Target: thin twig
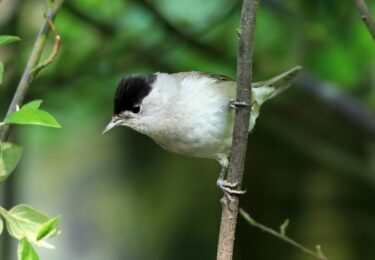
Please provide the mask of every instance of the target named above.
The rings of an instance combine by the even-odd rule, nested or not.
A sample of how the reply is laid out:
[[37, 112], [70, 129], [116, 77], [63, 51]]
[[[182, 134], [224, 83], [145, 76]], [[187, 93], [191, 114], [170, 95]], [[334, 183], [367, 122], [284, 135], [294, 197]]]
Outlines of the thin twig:
[[319, 252], [315, 252], [302, 245], [296, 241], [281, 233], [273, 229], [255, 221], [248, 213], [241, 208], [239, 209], [240, 213], [243, 218], [251, 225], [265, 232], [270, 234], [275, 237], [299, 249], [305, 253], [318, 259], [323, 260], [328, 260], [328, 258], [322, 254], [319, 244], [316, 249], [321, 251]]
[[367, 28], [371, 35], [374, 41], [375, 41], [375, 22], [365, 1], [363, 0], [355, 0], [357, 7], [360, 13], [362, 19]]
[[54, 36], [54, 41], [55, 41], [54, 45], [53, 50], [48, 59], [43, 62], [42, 62], [35, 67], [30, 71], [30, 74], [35, 73], [37, 73], [44, 68], [53, 62], [59, 50], [61, 38], [60, 37], [57, 33], [54, 25], [52, 20], [46, 18], [52, 32]]
[[[242, 103], [248, 104], [251, 99], [252, 60], [252, 49], [253, 37], [255, 29], [256, 15], [258, 7], [258, 0], [244, 0], [242, 6], [240, 28], [238, 31], [239, 40], [239, 44], [237, 56], [237, 80], [236, 101]], [[238, 183], [238, 189], [241, 189], [247, 146], [248, 132], [250, 113], [250, 106], [242, 106], [236, 109], [231, 153], [228, 170], [227, 180], [231, 183]], [[234, 196], [231, 201], [225, 196], [221, 199], [222, 205], [222, 212], [219, 238], [217, 254], [217, 260], [231, 260], [233, 255], [233, 251], [238, 212], [239, 200], [238, 196]]]

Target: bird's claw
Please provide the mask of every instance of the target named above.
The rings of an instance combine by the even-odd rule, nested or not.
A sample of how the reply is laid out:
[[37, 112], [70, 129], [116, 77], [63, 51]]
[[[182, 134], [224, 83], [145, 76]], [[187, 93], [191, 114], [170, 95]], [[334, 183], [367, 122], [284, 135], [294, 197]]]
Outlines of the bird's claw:
[[232, 183], [228, 182], [227, 180], [219, 179], [217, 181], [217, 185], [224, 193], [227, 198], [231, 201], [233, 201], [233, 195], [241, 195], [246, 193], [246, 191], [244, 190], [237, 190], [233, 188], [236, 188], [238, 186], [238, 182]]

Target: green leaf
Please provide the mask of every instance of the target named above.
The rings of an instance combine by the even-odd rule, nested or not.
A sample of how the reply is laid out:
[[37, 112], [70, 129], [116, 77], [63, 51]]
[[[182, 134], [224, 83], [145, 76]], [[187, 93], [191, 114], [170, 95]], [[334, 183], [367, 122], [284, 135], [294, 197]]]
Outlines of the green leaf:
[[43, 101], [41, 100], [36, 100], [29, 102], [22, 106], [22, 109], [39, 109], [39, 108], [41, 105]]
[[22, 155], [22, 149], [20, 146], [12, 144], [13, 143], [1, 143], [0, 146], [1, 153], [0, 156], [0, 182], [4, 181], [13, 171], [16, 167], [19, 162]]
[[4, 121], [5, 123], [14, 124], [40, 125], [49, 127], [53, 127], [60, 128], [61, 126], [51, 114], [44, 110], [39, 109], [39, 108], [43, 101], [41, 100], [34, 100], [22, 106], [21, 109], [7, 116]]
[[20, 41], [20, 38], [15, 36], [7, 35], [1, 35], [0, 38], [0, 45], [4, 45], [12, 42], [19, 41]]
[[4, 216], [7, 223], [7, 227], [9, 234], [18, 239], [25, 237], [30, 240], [35, 240], [37, 234], [43, 223], [48, 222], [48, 217], [42, 213], [38, 211], [27, 205], [18, 205], [13, 208], [7, 212]]
[[18, 239], [26, 238], [29, 241], [39, 246], [51, 248], [55, 248], [53, 246], [42, 240], [38, 240], [37, 237], [42, 233], [41, 229], [49, 231], [43, 237], [49, 237], [58, 233], [56, 226], [57, 222], [56, 218], [51, 220], [44, 214], [37, 210], [27, 205], [18, 205], [2, 214], [6, 221], [6, 226], [8, 231], [10, 235]]
[[53, 235], [57, 233], [58, 231], [57, 226], [60, 222], [61, 221], [61, 217], [60, 216], [51, 219], [44, 223], [38, 232], [37, 235], [36, 239], [37, 241], [42, 239]]
[[22, 238], [19, 242], [18, 249], [18, 260], [39, 260], [39, 258], [36, 252], [30, 243], [26, 238]]
[[40, 125], [50, 127], [61, 128], [61, 126], [56, 120], [53, 116], [46, 111], [38, 109], [23, 108], [23, 107], [18, 111], [13, 113], [7, 116], [4, 121], [5, 123], [14, 124], [38, 125]]
[[3, 230], [3, 224], [4, 226], [2, 218], [0, 216], [0, 236], [2, 234]]
[[4, 67], [3, 63], [0, 62], [0, 85], [2, 85], [3, 79]]

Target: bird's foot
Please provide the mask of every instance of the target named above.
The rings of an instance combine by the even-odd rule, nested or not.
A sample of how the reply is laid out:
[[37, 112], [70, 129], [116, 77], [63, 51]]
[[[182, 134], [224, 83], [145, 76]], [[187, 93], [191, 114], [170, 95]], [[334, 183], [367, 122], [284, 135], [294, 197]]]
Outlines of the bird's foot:
[[241, 102], [234, 100], [230, 100], [229, 102], [229, 106], [234, 109], [238, 109], [240, 107], [245, 107], [250, 106], [249, 104], [245, 102]]
[[246, 191], [244, 190], [237, 190], [233, 188], [236, 188], [238, 186], [238, 182], [232, 183], [228, 182], [227, 180], [219, 179], [217, 181], [217, 185], [224, 193], [227, 198], [231, 201], [233, 201], [233, 195], [241, 195], [246, 193]]

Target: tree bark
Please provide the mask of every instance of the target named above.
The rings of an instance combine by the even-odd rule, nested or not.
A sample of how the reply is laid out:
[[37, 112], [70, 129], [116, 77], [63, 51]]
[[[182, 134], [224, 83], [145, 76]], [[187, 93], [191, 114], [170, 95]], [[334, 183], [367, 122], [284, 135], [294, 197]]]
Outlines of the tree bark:
[[362, 19], [371, 35], [374, 41], [375, 41], [375, 22], [365, 1], [363, 0], [355, 0], [356, 4], [359, 11]]
[[[246, 154], [250, 113], [252, 66], [252, 53], [253, 37], [255, 29], [256, 17], [259, 0], [244, 0], [241, 13], [240, 29], [238, 30], [239, 42], [237, 57], [237, 82], [236, 101], [248, 105], [240, 106], [236, 109], [231, 154], [229, 163], [227, 179], [229, 182], [238, 184], [237, 188], [241, 190]], [[221, 199], [222, 205], [222, 212], [220, 230], [217, 254], [217, 260], [231, 260], [233, 256], [233, 251], [235, 236], [235, 232], [239, 207], [239, 197], [234, 195], [231, 201], [225, 196]]]

